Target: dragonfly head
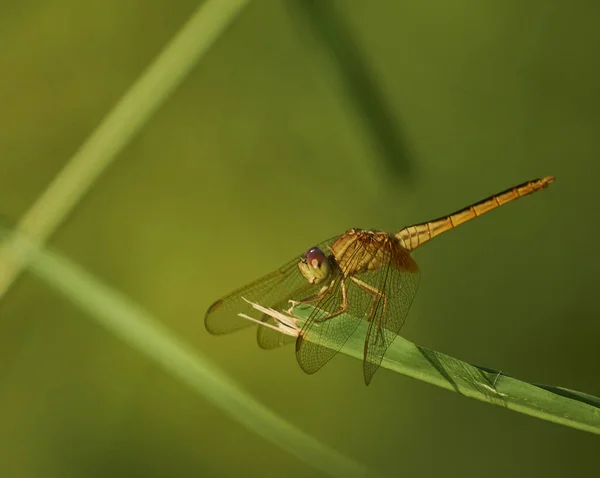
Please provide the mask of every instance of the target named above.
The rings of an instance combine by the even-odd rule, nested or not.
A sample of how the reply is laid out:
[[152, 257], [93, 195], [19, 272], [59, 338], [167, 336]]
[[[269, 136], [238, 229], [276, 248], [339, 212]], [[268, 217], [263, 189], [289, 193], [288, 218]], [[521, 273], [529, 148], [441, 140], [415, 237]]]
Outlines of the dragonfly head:
[[303, 254], [298, 265], [301, 273], [307, 280], [310, 284], [318, 284], [329, 277], [331, 270], [329, 259], [326, 256], [318, 247], [312, 247]]

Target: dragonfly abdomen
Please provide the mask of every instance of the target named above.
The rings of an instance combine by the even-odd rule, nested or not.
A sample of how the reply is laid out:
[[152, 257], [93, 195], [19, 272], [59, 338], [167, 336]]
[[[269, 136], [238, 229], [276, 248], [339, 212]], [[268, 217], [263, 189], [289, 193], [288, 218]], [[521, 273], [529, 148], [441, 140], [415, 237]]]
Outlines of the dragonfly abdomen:
[[508, 189], [446, 216], [425, 223], [409, 226], [398, 232], [395, 236], [400, 242], [403, 247], [408, 250], [413, 250], [439, 235], [475, 218], [514, 200], [541, 190], [554, 181], [554, 177], [551, 176], [529, 181]]

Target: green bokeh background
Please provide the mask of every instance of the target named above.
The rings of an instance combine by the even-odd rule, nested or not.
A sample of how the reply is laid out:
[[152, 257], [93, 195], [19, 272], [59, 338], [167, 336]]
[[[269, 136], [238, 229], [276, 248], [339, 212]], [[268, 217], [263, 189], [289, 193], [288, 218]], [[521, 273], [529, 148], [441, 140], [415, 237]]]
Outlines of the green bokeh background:
[[[410, 165], [410, 174], [391, 175], [368, 119], [352, 96], [338, 64], [292, 1], [252, 1], [91, 191], [50, 243], [105, 281], [128, 294], [202, 351], [254, 396], [306, 432], [380, 472], [408, 476], [558, 476], [592, 473], [600, 464], [599, 438], [468, 399], [386, 371], [379, 371], [370, 387], [363, 387], [361, 363], [341, 355], [312, 377], [300, 372], [292, 348], [268, 352], [257, 349], [252, 331], [216, 339], [203, 330], [203, 313], [214, 299], [280, 265], [311, 245], [354, 226], [393, 230], [445, 214], [524, 180], [552, 174], [558, 179], [549, 189], [460, 227], [414, 253], [422, 272], [421, 287], [402, 335], [418, 344], [531, 381], [559, 385], [600, 396], [597, 226], [600, 143], [600, 3], [593, 1], [528, 1], [330, 2], [351, 33], [392, 118], [404, 152], [397, 165]], [[313, 477], [321, 474], [252, 433], [103, 330], [41, 282], [26, 274], [9, 292], [0, 307], [0, 474], [9, 477], [173, 477], [202, 476]], [[0, 3], [0, 211], [14, 221], [22, 215], [98, 123], [196, 8], [195, 1], [34, 1]]]

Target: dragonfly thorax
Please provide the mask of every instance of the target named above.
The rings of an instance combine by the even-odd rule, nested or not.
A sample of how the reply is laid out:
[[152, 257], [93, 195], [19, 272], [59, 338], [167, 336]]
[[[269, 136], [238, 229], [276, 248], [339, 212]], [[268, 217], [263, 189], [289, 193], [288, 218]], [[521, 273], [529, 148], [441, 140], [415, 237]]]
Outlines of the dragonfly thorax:
[[365, 230], [354, 228], [347, 231], [332, 244], [331, 249], [336, 262], [345, 275], [354, 275], [369, 270], [376, 270], [386, 264], [395, 251], [398, 241], [392, 236], [385, 232], [376, 230]]

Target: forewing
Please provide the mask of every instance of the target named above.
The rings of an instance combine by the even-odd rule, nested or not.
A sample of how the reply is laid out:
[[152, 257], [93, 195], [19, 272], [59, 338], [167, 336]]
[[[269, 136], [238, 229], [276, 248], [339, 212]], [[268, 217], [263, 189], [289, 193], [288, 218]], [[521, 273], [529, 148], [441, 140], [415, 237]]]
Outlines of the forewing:
[[[246, 300], [260, 305], [264, 307], [273, 308], [279, 311], [288, 307], [287, 303], [289, 299], [300, 300], [315, 293], [322, 286], [309, 284], [300, 272], [297, 266], [301, 256], [298, 256], [291, 261], [274, 271], [234, 291], [213, 303], [205, 314], [205, 327], [208, 332], [217, 335], [233, 332], [254, 323], [239, 316], [240, 312], [265, 322], [269, 317], [255, 310]], [[332, 239], [316, 246], [325, 249]], [[259, 334], [259, 345], [262, 337]], [[272, 331], [276, 334], [280, 333]]]
[[[386, 266], [381, 268], [377, 280], [372, 282], [373, 287], [385, 293], [377, 296], [374, 303], [373, 316], [366, 335], [363, 367], [365, 384], [369, 384], [373, 376], [378, 369], [388, 348], [396, 337], [404, 324], [411, 305], [418, 289], [419, 281], [418, 267], [406, 251], [397, 251], [391, 254]], [[401, 258], [395, 257], [395, 254], [404, 254]]]

